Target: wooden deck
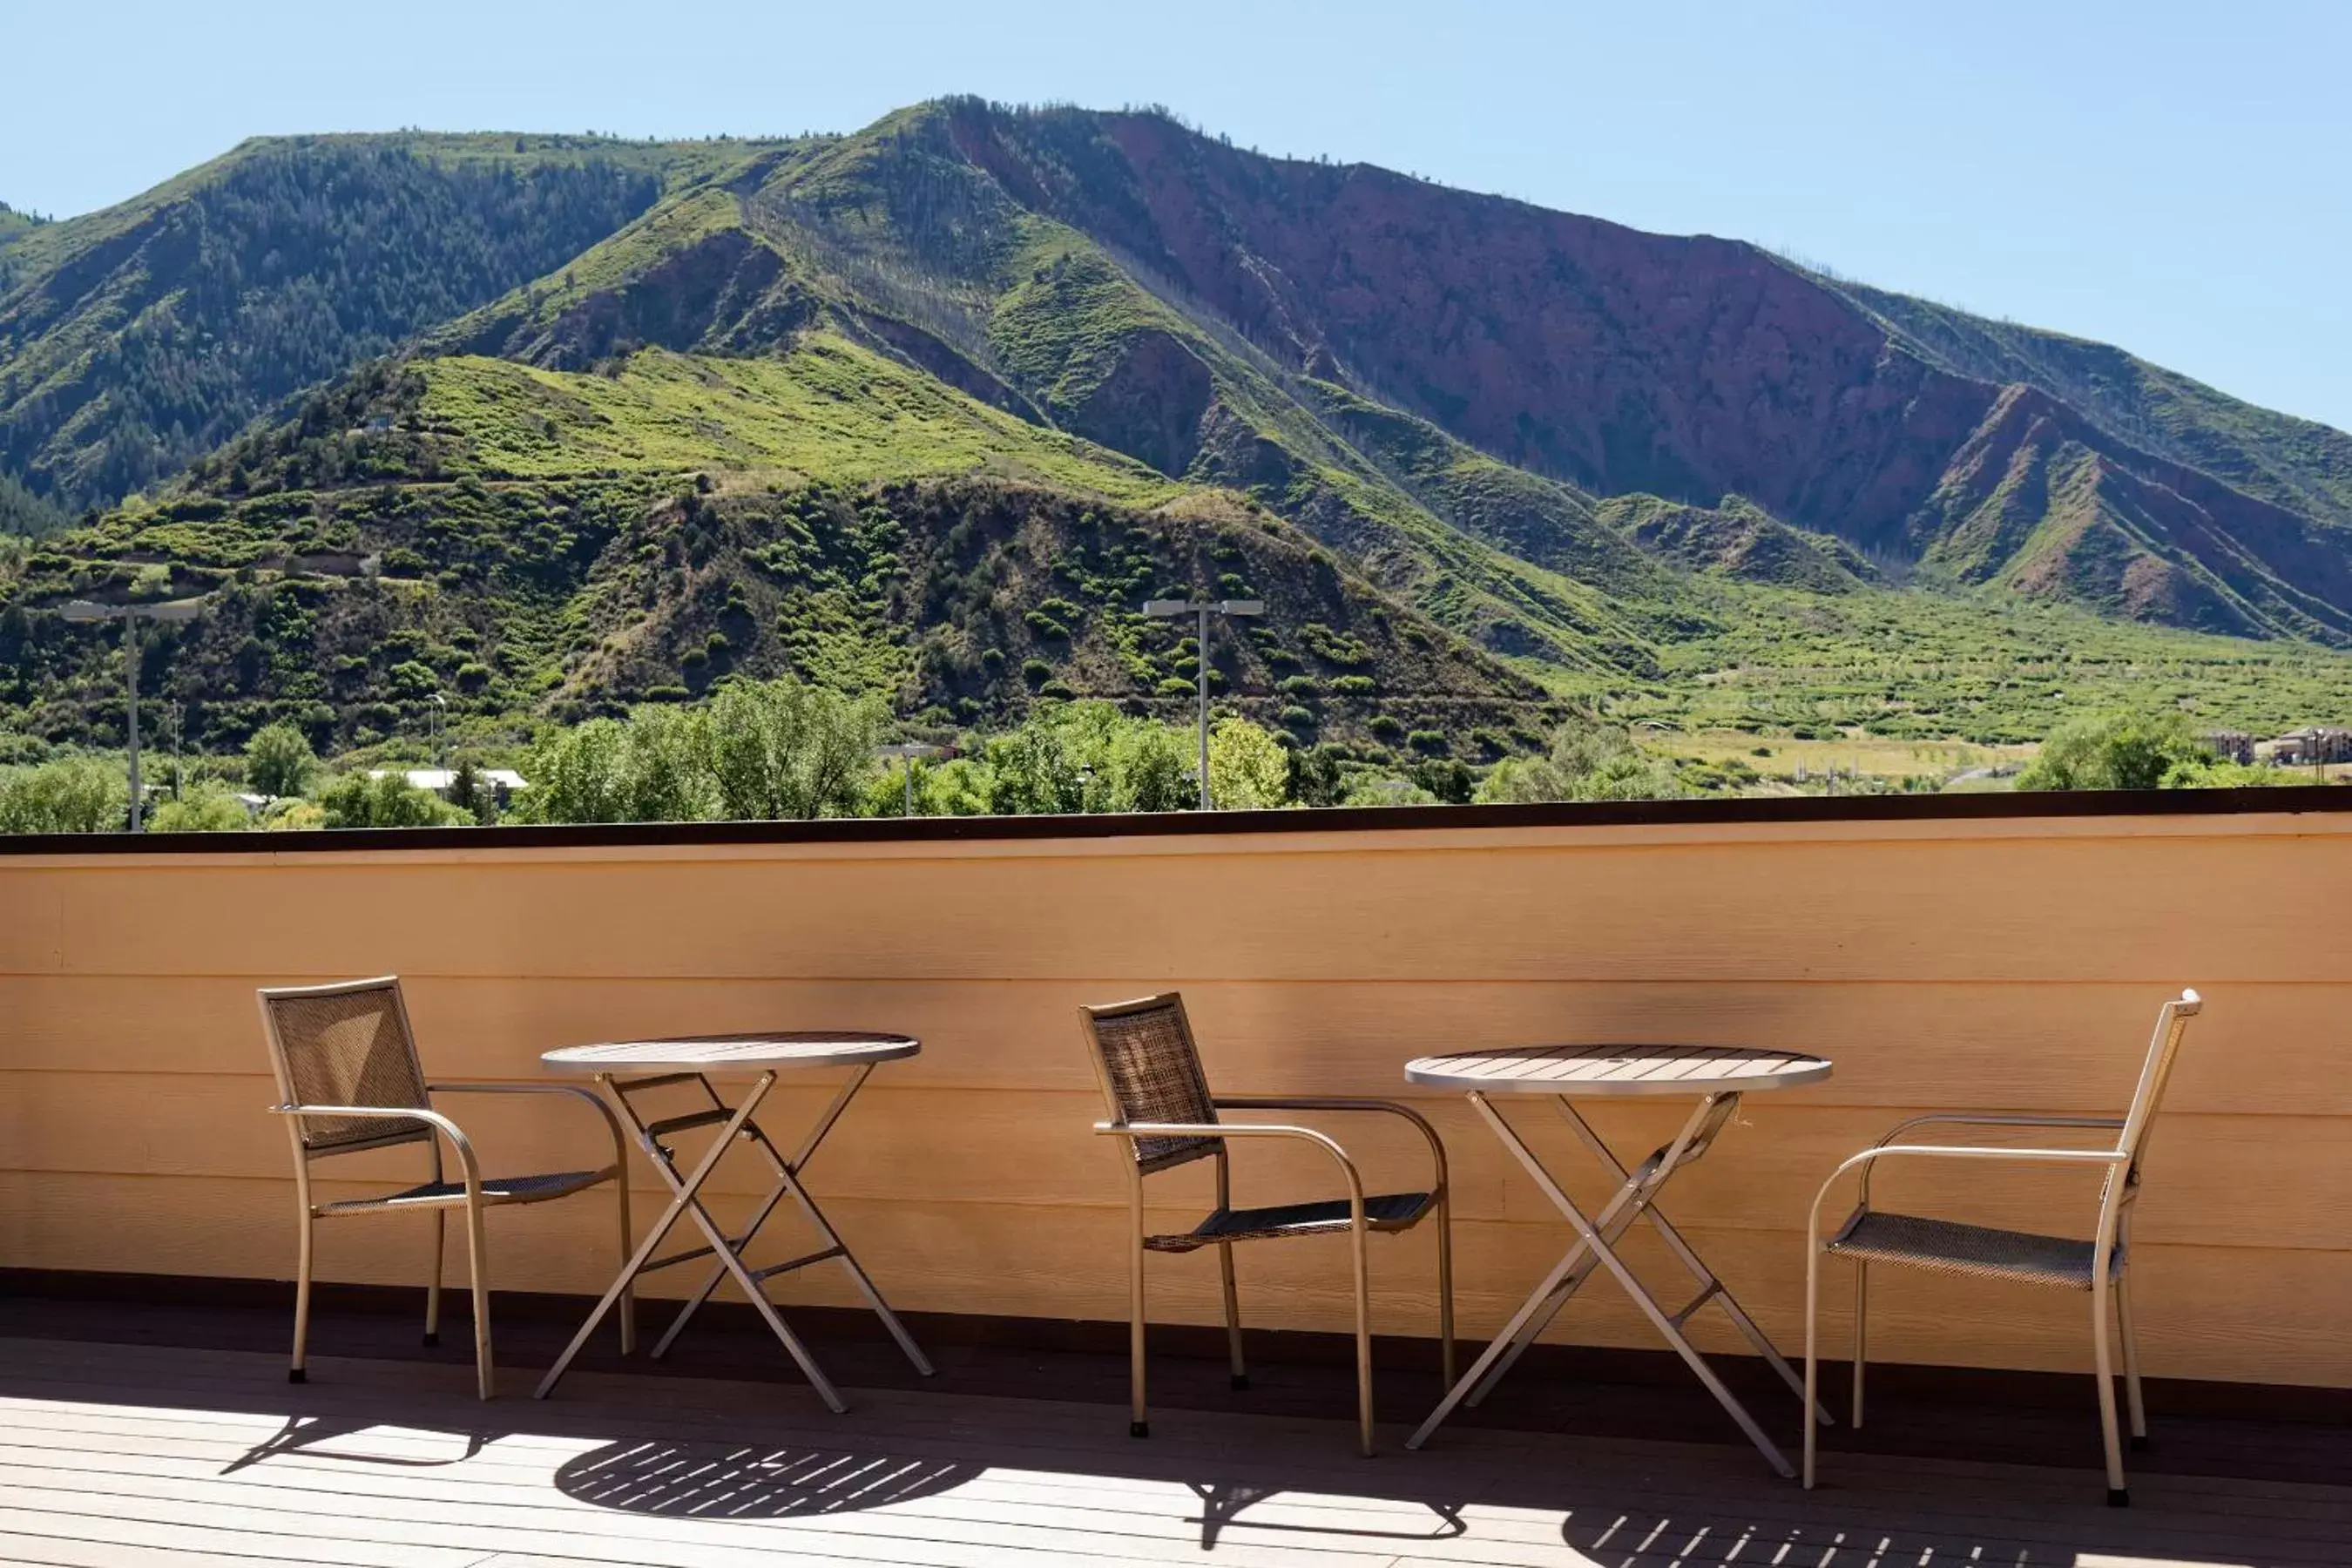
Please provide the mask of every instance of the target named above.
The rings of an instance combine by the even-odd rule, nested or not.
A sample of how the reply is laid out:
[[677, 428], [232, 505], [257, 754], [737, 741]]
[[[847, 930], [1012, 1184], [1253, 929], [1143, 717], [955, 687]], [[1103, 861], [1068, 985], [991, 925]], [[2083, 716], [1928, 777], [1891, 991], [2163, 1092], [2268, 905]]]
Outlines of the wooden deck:
[[[1347, 1420], [1182, 1405], [1155, 1411], [1153, 1438], [1134, 1442], [1092, 1373], [1060, 1381], [1054, 1356], [1022, 1355], [1028, 1397], [945, 1362], [935, 1383], [856, 1388], [850, 1415], [835, 1418], [794, 1384], [599, 1368], [574, 1374], [550, 1402], [532, 1402], [520, 1353], [492, 1404], [474, 1400], [464, 1344], [429, 1356], [316, 1357], [310, 1384], [289, 1386], [278, 1352], [221, 1346], [216, 1331], [168, 1343], [169, 1307], [146, 1311], [152, 1332], [28, 1336], [23, 1312], [0, 1313], [13, 1337], [0, 1338], [0, 1562], [77, 1565], [351, 1564], [382, 1568], [547, 1568], [587, 1563], [718, 1568], [779, 1563], [987, 1568], [1212, 1561], [1238, 1568], [1401, 1568], [1409, 1563], [1694, 1568], [1706, 1563], [1872, 1568], [1914, 1565], [2340, 1564], [2352, 1560], [2352, 1487], [2266, 1475], [2140, 1471], [2130, 1510], [2105, 1509], [2095, 1469], [1851, 1450], [1830, 1455], [1823, 1489], [1810, 1495], [1774, 1477], [1745, 1446], [1473, 1426], [1450, 1428], [1421, 1452], [1360, 1458]], [[2312, 1427], [2314, 1447], [2341, 1450], [2341, 1433]]]

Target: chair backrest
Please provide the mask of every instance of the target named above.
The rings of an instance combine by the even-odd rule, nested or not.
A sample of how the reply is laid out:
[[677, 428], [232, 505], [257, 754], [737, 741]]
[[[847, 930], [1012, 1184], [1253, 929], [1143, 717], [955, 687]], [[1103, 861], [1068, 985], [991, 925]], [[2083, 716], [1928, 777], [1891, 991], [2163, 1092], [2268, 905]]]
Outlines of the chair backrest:
[[[261, 989], [257, 994], [278, 1087], [285, 1104], [429, 1109], [425, 1084], [396, 975], [320, 986]], [[367, 1118], [290, 1118], [298, 1142], [307, 1154], [340, 1153], [432, 1139], [431, 1128], [420, 1121]]]
[[[1080, 1010], [1111, 1121], [1121, 1123], [1155, 1122], [1214, 1123], [1217, 1119], [1180, 994], [1170, 994]], [[1223, 1152], [1224, 1140], [1212, 1137], [1142, 1136], [1129, 1140], [1139, 1172], [1147, 1174]]]
[[2192, 988], [2162, 1005], [2117, 1147], [2130, 1158], [2125, 1173], [2127, 1185], [2137, 1185], [2149, 1142], [2152, 1124], [2161, 1104], [2189, 1019], [2201, 1012], [2201, 998]]

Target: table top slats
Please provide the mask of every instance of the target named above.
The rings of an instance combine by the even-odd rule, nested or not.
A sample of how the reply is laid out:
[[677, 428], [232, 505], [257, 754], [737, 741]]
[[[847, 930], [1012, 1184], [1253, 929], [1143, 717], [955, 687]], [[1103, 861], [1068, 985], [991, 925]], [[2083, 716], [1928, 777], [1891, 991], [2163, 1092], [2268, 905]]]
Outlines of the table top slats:
[[1723, 1090], [1755, 1091], [1814, 1083], [1829, 1077], [1832, 1065], [1824, 1058], [1784, 1050], [1718, 1045], [1593, 1043], [1486, 1048], [1416, 1058], [1407, 1064], [1405, 1077], [1414, 1084], [1498, 1093], [1529, 1093], [1595, 1098], [1645, 1095], [1698, 1095]]
[[905, 1035], [854, 1030], [806, 1030], [725, 1033], [571, 1046], [543, 1052], [541, 1062], [550, 1071], [570, 1074], [747, 1073], [867, 1065], [915, 1056], [920, 1049], [919, 1039]]

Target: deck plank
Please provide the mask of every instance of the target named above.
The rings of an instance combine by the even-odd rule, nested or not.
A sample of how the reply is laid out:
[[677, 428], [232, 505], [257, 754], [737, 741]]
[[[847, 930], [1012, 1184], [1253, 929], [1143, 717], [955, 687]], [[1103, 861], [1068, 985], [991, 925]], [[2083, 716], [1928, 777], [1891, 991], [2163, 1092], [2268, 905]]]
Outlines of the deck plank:
[[510, 1370], [508, 1397], [478, 1403], [463, 1364], [322, 1357], [303, 1387], [285, 1384], [281, 1359], [253, 1351], [17, 1339], [0, 1339], [0, 1560], [78, 1568], [316, 1563], [362, 1568], [758, 1568], [788, 1562], [824, 1568], [1075, 1568], [1209, 1559], [1237, 1568], [1677, 1568], [1780, 1561], [1835, 1567], [1959, 1563], [2340, 1565], [2352, 1532], [2352, 1487], [2191, 1474], [2137, 1477], [2134, 1510], [2104, 1509], [2095, 1470], [1846, 1452], [1831, 1455], [1822, 1490], [1806, 1495], [1731, 1445], [1617, 1440], [1475, 1427], [1450, 1430], [1426, 1452], [1360, 1460], [1344, 1420], [1167, 1410], [1148, 1444], [1126, 1439], [1122, 1413], [1100, 1405], [928, 1389], [855, 1389], [850, 1414], [835, 1418], [793, 1386], [605, 1371], [580, 1373], [547, 1403], [518, 1397], [528, 1379]]

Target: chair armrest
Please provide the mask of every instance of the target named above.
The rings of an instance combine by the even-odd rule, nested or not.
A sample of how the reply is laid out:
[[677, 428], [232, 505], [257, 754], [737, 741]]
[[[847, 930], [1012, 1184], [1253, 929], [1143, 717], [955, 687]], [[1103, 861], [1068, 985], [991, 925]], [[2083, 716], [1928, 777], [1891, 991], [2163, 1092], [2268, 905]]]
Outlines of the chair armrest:
[[1945, 1158], [1984, 1161], [2011, 1160], [2020, 1162], [2102, 1166], [2111, 1170], [2126, 1163], [2128, 1156], [2121, 1151], [1884, 1144], [1856, 1153], [1841, 1163], [1820, 1187], [1809, 1215], [1809, 1242], [1819, 1245], [1819, 1218], [1822, 1205], [1832, 1187], [1848, 1172], [1861, 1166], [1865, 1172], [1864, 1200], [1868, 1170], [1884, 1158]]
[[[1914, 1129], [1935, 1125], [1953, 1125], [1984, 1127], [2045, 1127], [2102, 1129], [2120, 1131], [2125, 1124], [2122, 1118], [1976, 1111], [1932, 1112], [1906, 1119], [1888, 1131], [1874, 1147], [1887, 1148]], [[1864, 1168], [1862, 1184], [1862, 1200], [1867, 1204], [1872, 1171]]]
[[1139, 1137], [1192, 1137], [1211, 1138], [1241, 1137], [1286, 1138], [1313, 1143], [1327, 1152], [1338, 1164], [1349, 1188], [1352, 1223], [1360, 1229], [1364, 1222], [1364, 1193], [1360, 1173], [1341, 1145], [1325, 1134], [1308, 1128], [1278, 1124], [1237, 1123], [1098, 1122], [1093, 1125], [1097, 1134], [1133, 1140]]
[[425, 1109], [279, 1104], [269, 1108], [272, 1112], [291, 1118], [378, 1119], [418, 1121], [435, 1129], [446, 1140], [457, 1155], [470, 1201], [478, 1200], [480, 1183], [478, 1163], [472, 1144], [457, 1123], [443, 1114]]
[[1991, 1112], [1959, 1111], [1956, 1112], [1933, 1112], [1909, 1118], [1898, 1123], [1880, 1141], [1879, 1147], [1893, 1144], [1900, 1136], [1916, 1127], [1939, 1124], [1979, 1126], [2062, 1127], [2120, 1130], [2126, 1125], [2123, 1118]]
[[427, 1083], [427, 1094], [520, 1094], [567, 1096], [581, 1100], [594, 1110], [605, 1124], [612, 1140], [614, 1156], [613, 1169], [617, 1178], [625, 1173], [626, 1141], [619, 1121], [604, 1096], [582, 1085], [525, 1081], [492, 1081], [485, 1082]]
[[1448, 1166], [1444, 1148], [1437, 1131], [1423, 1114], [1401, 1103], [1375, 1099], [1343, 1097], [1238, 1097], [1213, 1099], [1212, 1103], [1216, 1109], [1322, 1110], [1391, 1114], [1410, 1121], [1420, 1132], [1431, 1150], [1434, 1173], [1433, 1196], [1443, 1196], [1448, 1188]]

